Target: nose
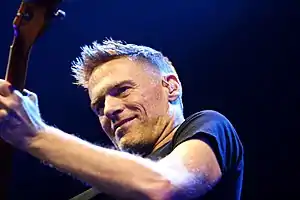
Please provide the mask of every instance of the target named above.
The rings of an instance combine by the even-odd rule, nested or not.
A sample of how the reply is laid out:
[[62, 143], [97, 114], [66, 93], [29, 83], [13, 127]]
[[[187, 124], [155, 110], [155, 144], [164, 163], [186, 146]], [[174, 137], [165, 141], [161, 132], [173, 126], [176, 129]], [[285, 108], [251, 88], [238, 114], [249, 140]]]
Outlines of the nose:
[[121, 100], [116, 97], [111, 96], [107, 96], [105, 100], [104, 113], [105, 116], [109, 119], [113, 121], [113, 122], [117, 120], [119, 116], [119, 114], [123, 112], [124, 108], [124, 106]]

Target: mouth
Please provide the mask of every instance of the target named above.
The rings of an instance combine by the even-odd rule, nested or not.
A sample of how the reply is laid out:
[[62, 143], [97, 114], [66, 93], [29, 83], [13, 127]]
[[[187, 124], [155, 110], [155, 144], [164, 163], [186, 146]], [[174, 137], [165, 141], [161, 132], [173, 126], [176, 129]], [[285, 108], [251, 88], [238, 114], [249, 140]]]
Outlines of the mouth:
[[114, 131], [115, 133], [117, 129], [121, 127], [125, 124], [133, 120], [135, 117], [131, 117], [120, 121], [114, 125]]

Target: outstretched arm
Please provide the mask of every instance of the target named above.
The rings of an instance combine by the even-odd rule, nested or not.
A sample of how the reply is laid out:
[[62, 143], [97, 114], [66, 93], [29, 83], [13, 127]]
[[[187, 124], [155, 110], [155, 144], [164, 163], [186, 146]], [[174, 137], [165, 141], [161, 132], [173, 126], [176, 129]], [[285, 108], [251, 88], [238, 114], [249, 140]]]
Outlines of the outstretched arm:
[[63, 171], [69, 173], [90, 184], [94, 187], [108, 194], [116, 195], [124, 198], [137, 199], [171, 199], [175, 196], [180, 195], [181, 199], [187, 199], [202, 195], [212, 187], [221, 175], [220, 169], [217, 161], [212, 151], [208, 145], [200, 140], [193, 140], [187, 141], [181, 144], [167, 157], [157, 162], [146, 159], [124, 152], [108, 149], [93, 145], [78, 138], [65, 133], [58, 129], [52, 127], [48, 127], [31, 140], [28, 147], [28, 152], [39, 159], [46, 161]]
[[25, 97], [17, 91], [11, 89], [9, 83], [5, 82], [0, 82], [0, 137], [17, 148], [21, 149], [42, 160], [47, 162], [60, 170], [71, 174], [88, 183], [99, 190], [109, 194], [127, 199], [148, 199], [167, 200], [179, 195], [184, 199], [189, 199], [203, 194], [210, 189], [221, 176], [220, 168], [212, 149], [205, 143], [200, 140], [188, 140], [177, 146], [173, 152], [165, 158], [157, 162], [146, 159], [124, 152], [98, 147], [60, 130], [46, 125], [40, 117], [38, 107], [30, 97], [36, 97], [35, 93]]

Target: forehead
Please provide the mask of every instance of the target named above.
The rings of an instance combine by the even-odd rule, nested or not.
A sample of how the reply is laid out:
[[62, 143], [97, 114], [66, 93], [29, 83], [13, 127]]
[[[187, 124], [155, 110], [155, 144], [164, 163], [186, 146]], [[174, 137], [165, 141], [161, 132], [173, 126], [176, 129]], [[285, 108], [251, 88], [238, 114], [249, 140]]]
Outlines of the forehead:
[[131, 59], [126, 57], [122, 57], [122, 58], [115, 59], [107, 62], [96, 68], [92, 74], [91, 75], [89, 82], [88, 88], [90, 97], [93, 96], [94, 91], [102, 90], [111, 86], [119, 83], [126, 80], [132, 80], [136, 82], [144, 81], [149, 75], [150, 74], [146, 73], [146, 69], [145, 64], [132, 60]]

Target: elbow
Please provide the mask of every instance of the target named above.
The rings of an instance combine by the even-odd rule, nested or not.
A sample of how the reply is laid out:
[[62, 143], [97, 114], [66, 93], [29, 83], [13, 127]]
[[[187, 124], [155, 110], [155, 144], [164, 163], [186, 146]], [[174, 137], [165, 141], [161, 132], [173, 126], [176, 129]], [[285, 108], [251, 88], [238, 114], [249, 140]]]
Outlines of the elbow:
[[174, 188], [175, 188], [169, 180], [162, 180], [156, 183], [144, 185], [142, 189], [145, 199], [150, 200], [169, 200], [173, 199], [174, 195]]
[[201, 179], [201, 183], [195, 184], [191, 184], [192, 181], [187, 184], [177, 185], [176, 183], [175, 185], [169, 180], [163, 180], [157, 183], [151, 184], [144, 185], [142, 191], [144, 198], [142, 199], [153, 200], [168, 200], [179, 199], [183, 200], [192, 199], [200, 197], [204, 195], [215, 186], [219, 179], [212, 181]]

